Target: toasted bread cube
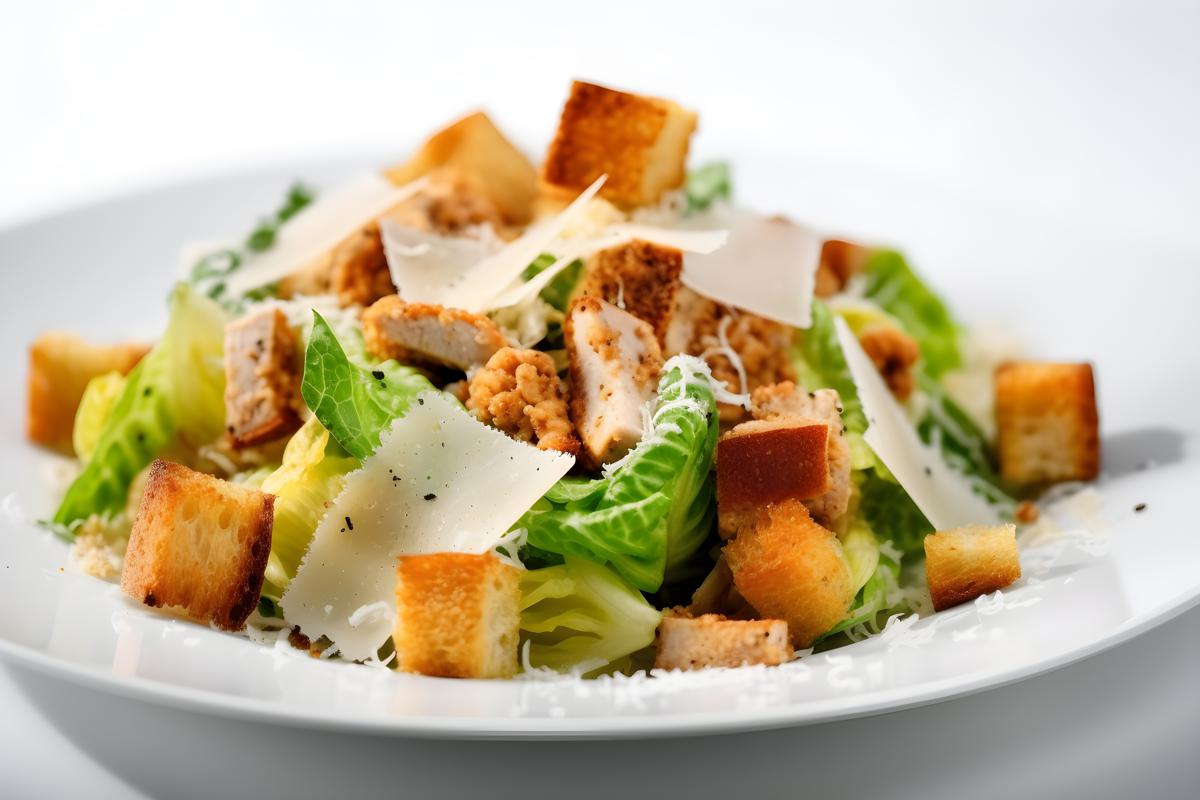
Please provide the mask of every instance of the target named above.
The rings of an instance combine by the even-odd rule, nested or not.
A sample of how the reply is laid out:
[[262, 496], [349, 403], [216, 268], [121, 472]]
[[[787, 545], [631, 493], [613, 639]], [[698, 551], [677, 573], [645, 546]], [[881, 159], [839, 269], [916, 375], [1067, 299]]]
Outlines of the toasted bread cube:
[[467, 678], [506, 678], [516, 673], [519, 629], [519, 569], [502, 562], [492, 554], [437, 553], [402, 556], [398, 560], [396, 593], [397, 611], [393, 636], [399, 670], [433, 676]]
[[1099, 474], [1101, 458], [1099, 423], [1092, 367], [1084, 363], [1026, 362], [1008, 362], [997, 368], [995, 375], [997, 442], [1002, 477], [1011, 483], [1026, 486], [1074, 480], [1092, 480]]
[[537, 174], [533, 165], [496, 127], [484, 112], [474, 112], [454, 122], [429, 138], [419, 151], [406, 162], [389, 168], [384, 174], [395, 184], [403, 185], [440, 168], [452, 167], [477, 185], [499, 210], [508, 225], [523, 225], [531, 220], [533, 201], [537, 194]]
[[664, 342], [675, 306], [683, 264], [683, 255], [680, 250], [641, 240], [635, 240], [595, 253], [586, 260], [581, 295], [597, 297], [622, 308], [652, 326], [661, 346]]
[[663, 362], [657, 339], [649, 324], [615, 306], [593, 297], [581, 297], [572, 302], [563, 326], [572, 384], [571, 415], [586, 456], [595, 467], [621, 458], [640, 441], [643, 433], [643, 410], [654, 394]]
[[149, 350], [148, 346], [136, 343], [124, 343], [112, 345], [94, 345], [71, 333], [55, 331], [40, 335], [29, 348], [29, 370], [27, 380], [27, 437], [33, 442], [65, 452], [71, 451], [75, 415], [87, 384], [94, 378], [113, 371], [127, 374]]
[[633, 207], [656, 203], [664, 192], [681, 186], [686, 176], [686, 162], [690, 137], [696, 126], [697, 115], [671, 101], [623, 92], [576, 80], [563, 110], [559, 126], [542, 169], [542, 180], [552, 190], [577, 195], [602, 175], [608, 176], [600, 194], [620, 206]]
[[551, 357], [542, 351], [522, 350], [505, 347], [495, 353], [483, 368], [477, 370], [470, 380], [465, 404], [480, 420], [497, 428], [515, 439], [535, 444], [540, 449], [557, 451], [578, 455], [580, 443], [574, 431], [565, 398], [566, 390]]
[[735, 587], [762, 617], [784, 619], [787, 623], [791, 643], [798, 649], [806, 648], [844, 618], [853, 600], [855, 592], [848, 563], [836, 535], [813, 521], [804, 505], [795, 499], [762, 508], [723, 549], [733, 577]]
[[[730, 391], [738, 393], [793, 378], [792, 357], [793, 330], [790, 326], [721, 304], [682, 285], [677, 294], [677, 304], [667, 330], [664, 352], [669, 356], [681, 353], [703, 357], [710, 367], [714, 378], [724, 383]], [[735, 424], [746, 419], [746, 410], [740, 405], [722, 403], [718, 406], [722, 424]], [[736, 354], [745, 377], [745, 387], [741, 384], [742, 375], [724, 351], [725, 345]]]
[[843, 290], [854, 276], [863, 272], [873, 249], [843, 240], [827, 239], [823, 244], [815, 280], [815, 296], [824, 298], [834, 295]]
[[791, 499], [802, 501], [820, 497], [832, 487], [829, 465], [829, 424], [819, 421], [798, 419], [752, 420], [740, 424], [722, 436], [718, 443], [716, 459], [719, 526], [723, 535], [733, 536], [746, 517], [765, 505]]
[[787, 622], [780, 620], [731, 620], [715, 613], [693, 618], [665, 616], [659, 628], [655, 668], [689, 670], [711, 667], [735, 667], [753, 664], [773, 666], [790, 661], [795, 653], [789, 642]]
[[225, 329], [225, 364], [226, 382], [225, 393], [226, 429], [233, 447], [241, 449], [279, 438], [294, 431], [301, 424], [295, 408], [299, 394], [300, 373], [298, 348], [295, 335], [281, 310], [275, 308], [260, 311], [243, 317], [227, 325]]
[[1014, 524], [993, 527], [969, 526], [927, 535], [924, 540], [927, 582], [934, 608], [939, 611], [974, 599], [1010, 585], [1021, 577], [1021, 573]]
[[464, 371], [472, 367], [484, 364], [499, 350], [508, 345], [505, 337], [490, 318], [458, 309], [448, 309], [436, 304], [406, 303], [394, 294], [380, 299], [363, 312], [362, 318], [365, 341], [370, 352], [380, 359], [395, 359], [401, 362], [448, 367]]
[[828, 463], [831, 483], [829, 490], [822, 495], [803, 501], [813, 517], [827, 526], [831, 525], [847, 511], [852, 487], [850, 449], [845, 437], [841, 415], [843, 408], [837, 390], [821, 389], [814, 392], [806, 392], [790, 380], [755, 388], [751, 396], [751, 411], [755, 419], [770, 420], [786, 419], [823, 421], [829, 425]]
[[257, 604], [271, 547], [274, 497], [258, 490], [235, 484], [159, 459], [152, 464], [129, 540], [121, 584], [124, 594], [148, 606], [179, 608], [191, 619], [227, 630], [240, 630]]

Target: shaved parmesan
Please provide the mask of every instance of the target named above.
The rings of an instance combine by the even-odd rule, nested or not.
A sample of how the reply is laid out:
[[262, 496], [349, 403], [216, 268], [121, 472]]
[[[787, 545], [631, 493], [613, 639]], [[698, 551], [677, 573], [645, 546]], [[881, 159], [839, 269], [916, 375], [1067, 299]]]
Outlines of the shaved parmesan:
[[805, 329], [811, 325], [811, 303], [824, 237], [815, 231], [780, 217], [769, 217], [722, 204], [685, 220], [688, 227], [728, 229], [728, 245], [710, 254], [692, 253], [685, 259], [682, 282], [698, 293], [776, 321]]
[[[450, 287], [467, 282], [469, 273], [476, 265], [496, 252], [502, 243], [494, 235], [478, 237], [446, 236], [405, 226], [392, 219], [384, 218], [381, 222], [381, 230], [385, 253], [393, 281], [401, 297], [418, 302], [441, 302], [430, 298], [440, 298], [449, 293]], [[490, 226], [480, 229], [490, 233]]]
[[264, 252], [248, 256], [239, 268], [228, 277], [227, 288], [236, 295], [282, 279], [327, 253], [349, 236], [422, 188], [426, 181], [419, 180], [398, 188], [381, 176], [372, 173], [363, 175], [333, 190], [323, 194], [279, 228], [274, 245]]
[[938, 451], [922, 442], [903, 409], [897, 402], [846, 322], [837, 316], [835, 324], [839, 341], [869, 424], [863, 438], [912, 499], [936, 530], [945, 530], [972, 524], [991, 524], [1001, 522], [997, 511], [972, 489], [970, 483], [962, 473], [949, 466]]
[[575, 459], [565, 454], [535, 449], [477, 421], [443, 393], [425, 391], [405, 416], [394, 421], [378, 448], [348, 480], [317, 528], [312, 544], [280, 602], [287, 620], [313, 639], [326, 635], [347, 659], [361, 660], [375, 656], [392, 631], [390, 615], [377, 613], [378, 604], [394, 605], [396, 556], [451, 551], [481, 553], [491, 549], [518, 518], [570, 469]]

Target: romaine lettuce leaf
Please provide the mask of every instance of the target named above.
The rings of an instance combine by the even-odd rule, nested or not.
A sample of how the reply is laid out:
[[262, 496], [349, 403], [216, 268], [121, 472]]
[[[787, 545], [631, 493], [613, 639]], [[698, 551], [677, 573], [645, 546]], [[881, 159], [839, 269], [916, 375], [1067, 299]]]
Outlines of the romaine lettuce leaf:
[[[314, 322], [306, 349], [301, 393], [305, 403], [324, 427], [349, 454], [361, 460], [378, 448], [381, 434], [394, 419], [404, 414], [419, 393], [434, 388], [427, 378], [417, 370], [391, 360], [364, 366], [352, 361], [329, 325], [319, 313], [314, 311]], [[356, 343], [355, 350], [361, 352], [361, 346]]]
[[890, 250], [878, 250], [869, 257], [865, 270], [866, 282], [864, 294], [901, 323], [906, 332], [919, 343], [925, 373], [935, 379], [960, 365], [961, 359], [958, 345], [959, 329], [941, 299], [921, 281], [909, 267], [901, 254]]
[[685, 195], [687, 202], [687, 210], [689, 214], [705, 210], [719, 200], [729, 201], [732, 196], [732, 186], [730, 165], [726, 162], [710, 162], [699, 167], [688, 173], [685, 185]]
[[219, 305], [179, 283], [170, 296], [170, 319], [163, 338], [126, 378], [124, 387], [99, 436], [89, 462], [68, 489], [52, 523], [65, 528], [94, 514], [108, 515], [124, 508], [131, 481], [155, 456], [176, 439], [192, 447], [214, 440], [224, 428], [224, 370], [222, 358], [225, 316]]
[[700, 360], [684, 356], [673, 358], [661, 380], [651, 430], [625, 460], [614, 468], [608, 477], [589, 482], [565, 478], [515, 524], [528, 530], [528, 544], [538, 552], [587, 558], [610, 566], [623, 578], [644, 591], [656, 591], [662, 584], [666, 571], [677, 566], [694, 554], [711, 531], [714, 518], [711, 466], [719, 430], [715, 398], [707, 377], [707, 369]]
[[75, 417], [72, 434], [73, 451], [82, 463], [86, 463], [94, 452], [104, 428], [124, 390], [126, 379], [119, 371], [113, 371], [96, 377], [89, 381], [82, 396]]
[[567, 556], [563, 564], [524, 572], [521, 578], [520, 628], [523, 644], [529, 646], [529, 661], [533, 666], [564, 670], [582, 666], [590, 673], [651, 645], [662, 615], [638, 591], [624, 582], [612, 571], [592, 561]]

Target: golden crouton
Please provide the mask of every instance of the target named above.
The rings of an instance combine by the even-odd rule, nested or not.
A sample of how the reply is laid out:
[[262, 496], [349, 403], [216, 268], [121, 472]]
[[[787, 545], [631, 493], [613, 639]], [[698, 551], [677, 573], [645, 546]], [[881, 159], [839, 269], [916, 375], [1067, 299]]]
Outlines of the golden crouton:
[[640, 240], [635, 240], [599, 252], [586, 259], [581, 295], [598, 297], [625, 310], [650, 324], [654, 329], [660, 344], [664, 344], [667, 331], [675, 306], [683, 264], [683, 255], [680, 250]]
[[844, 618], [853, 600], [854, 590], [849, 566], [836, 535], [813, 521], [804, 505], [795, 499], [762, 508], [723, 549], [737, 589], [762, 617], [786, 620], [792, 644], [797, 648], [806, 648]]
[[152, 464], [129, 540], [121, 584], [124, 594], [151, 607], [177, 607], [196, 622], [209, 623], [226, 630], [240, 630], [258, 602], [272, 539], [274, 497], [257, 490], [224, 481], [172, 462], [157, 460]]
[[941, 610], [979, 597], [1010, 585], [1021, 576], [1014, 525], [1009, 524], [996, 527], [970, 526], [927, 535], [924, 540], [927, 582], [935, 610]]
[[1092, 366], [1081, 363], [1010, 362], [998, 367], [995, 374], [997, 444], [1002, 477], [1011, 483], [1025, 486], [1073, 480], [1092, 480], [1099, 474], [1101, 455], [1099, 424]]
[[832, 239], [823, 242], [815, 283], [814, 292], [816, 296], [824, 298], [834, 295], [843, 290], [854, 276], [863, 272], [872, 250], [864, 246], [841, 240]]
[[508, 225], [523, 225], [531, 219], [533, 201], [537, 193], [537, 173], [531, 162], [505, 138], [484, 112], [475, 112], [460, 119], [433, 135], [407, 162], [389, 168], [384, 174], [396, 185], [406, 184], [439, 168], [452, 167], [476, 184], [496, 207]]
[[299, 394], [300, 373], [298, 348], [295, 335], [282, 312], [277, 308], [264, 310], [241, 318], [225, 326], [225, 385], [226, 429], [232, 446], [238, 449], [253, 446], [276, 439], [293, 431], [301, 424], [295, 408]]
[[553, 359], [546, 353], [534, 350], [519, 350], [506, 347], [499, 350], [471, 377], [466, 405], [481, 421], [490, 424], [516, 439], [536, 444], [539, 449], [560, 451], [578, 456], [580, 444], [571, 422], [565, 397], [566, 390], [558, 375]]
[[913, 369], [920, 357], [920, 349], [915, 339], [891, 324], [872, 325], [858, 335], [859, 342], [892, 393], [902, 403], [910, 397], [916, 385]]
[[449, 309], [435, 304], [407, 303], [394, 294], [381, 299], [364, 311], [362, 317], [364, 335], [368, 350], [379, 359], [394, 359], [403, 363], [443, 366], [461, 370], [486, 363], [496, 352], [507, 345], [506, 339], [494, 322], [487, 317], [458, 309]]
[[803, 501], [813, 517], [828, 527], [847, 511], [852, 487], [850, 450], [845, 438], [841, 414], [843, 409], [837, 390], [821, 389], [814, 392], [806, 392], [791, 381], [757, 387], [751, 394], [751, 411], [756, 420], [813, 420], [827, 423], [829, 427], [828, 464], [830, 476], [830, 489], [822, 495]]
[[550, 189], [577, 195], [602, 175], [608, 176], [600, 194], [620, 206], [633, 207], [656, 203], [665, 191], [681, 187], [686, 176], [686, 161], [690, 137], [696, 126], [697, 115], [671, 101], [623, 92], [592, 84], [575, 81], [562, 113], [559, 126], [542, 169], [542, 179]]
[[787, 623], [781, 620], [731, 620], [715, 613], [693, 618], [665, 616], [659, 628], [655, 668], [688, 670], [712, 667], [735, 667], [752, 664], [774, 666], [793, 659], [794, 651], [789, 643]]
[[111, 345], [94, 345], [71, 333], [55, 331], [40, 335], [29, 348], [29, 370], [27, 380], [27, 436], [31, 441], [66, 452], [71, 452], [74, 420], [81, 398], [88, 383], [97, 376], [115, 371], [126, 375], [148, 351], [148, 346], [136, 343], [126, 343]]
[[434, 554], [401, 556], [398, 561], [396, 594], [397, 612], [393, 637], [399, 670], [433, 676], [468, 678], [506, 678], [516, 673], [519, 623], [519, 570], [490, 554], [438, 553]]
[[811, 420], [776, 419], [741, 423], [722, 436], [717, 447], [717, 491], [720, 533], [732, 537], [748, 515], [752, 516], [762, 506], [788, 499], [807, 500], [823, 495], [831, 489], [828, 455], [830, 429], [827, 423]]
[[[678, 290], [676, 308], [669, 325], [663, 351], [669, 356], [681, 353], [702, 357], [709, 364], [714, 378], [724, 383], [733, 392], [752, 391], [758, 387], [794, 379], [791, 355], [793, 330], [787, 325], [718, 303], [684, 286]], [[746, 411], [741, 406], [721, 403], [719, 407], [721, 423], [732, 424], [746, 419]], [[724, 351], [725, 345], [736, 354], [744, 373], [746, 385], [742, 386], [740, 372]]]

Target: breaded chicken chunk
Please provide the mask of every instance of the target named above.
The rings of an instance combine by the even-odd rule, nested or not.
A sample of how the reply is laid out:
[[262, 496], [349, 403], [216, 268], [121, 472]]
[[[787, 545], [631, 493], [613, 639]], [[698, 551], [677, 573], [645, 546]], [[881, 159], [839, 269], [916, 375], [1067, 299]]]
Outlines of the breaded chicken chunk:
[[909, 398], [916, 386], [913, 369], [920, 357], [920, 349], [916, 340], [903, 331], [890, 324], [882, 324], [869, 327], [858, 335], [859, 342], [897, 400], [903, 402]]
[[823, 243], [818, 269], [815, 278], [814, 295], [822, 298], [829, 297], [843, 290], [854, 276], [863, 272], [872, 252], [870, 248], [843, 240], [831, 239]]
[[442, 366], [464, 371], [474, 366], [485, 364], [496, 352], [507, 345], [507, 341], [494, 322], [487, 317], [457, 309], [448, 309], [435, 304], [407, 303], [394, 294], [379, 300], [362, 313], [363, 330], [368, 350], [379, 359], [394, 359], [403, 363]]
[[539, 449], [560, 451], [578, 456], [580, 445], [569, 416], [563, 384], [557, 373], [553, 359], [544, 352], [506, 347], [497, 351], [470, 380], [466, 405], [480, 420], [501, 430], [513, 438], [535, 444]]
[[[718, 303], [684, 286], [678, 290], [676, 309], [668, 328], [664, 350], [668, 357], [681, 353], [703, 357], [709, 365], [716, 380], [724, 382], [729, 390], [735, 392], [751, 392], [760, 386], [794, 379], [791, 363], [792, 330], [789, 326]], [[737, 405], [719, 404], [721, 422], [728, 424], [736, 423], [746, 418], [746, 410]], [[744, 390], [739, 373], [734, 363], [722, 351], [722, 332], [728, 345], [737, 355], [745, 374], [746, 384]]]

